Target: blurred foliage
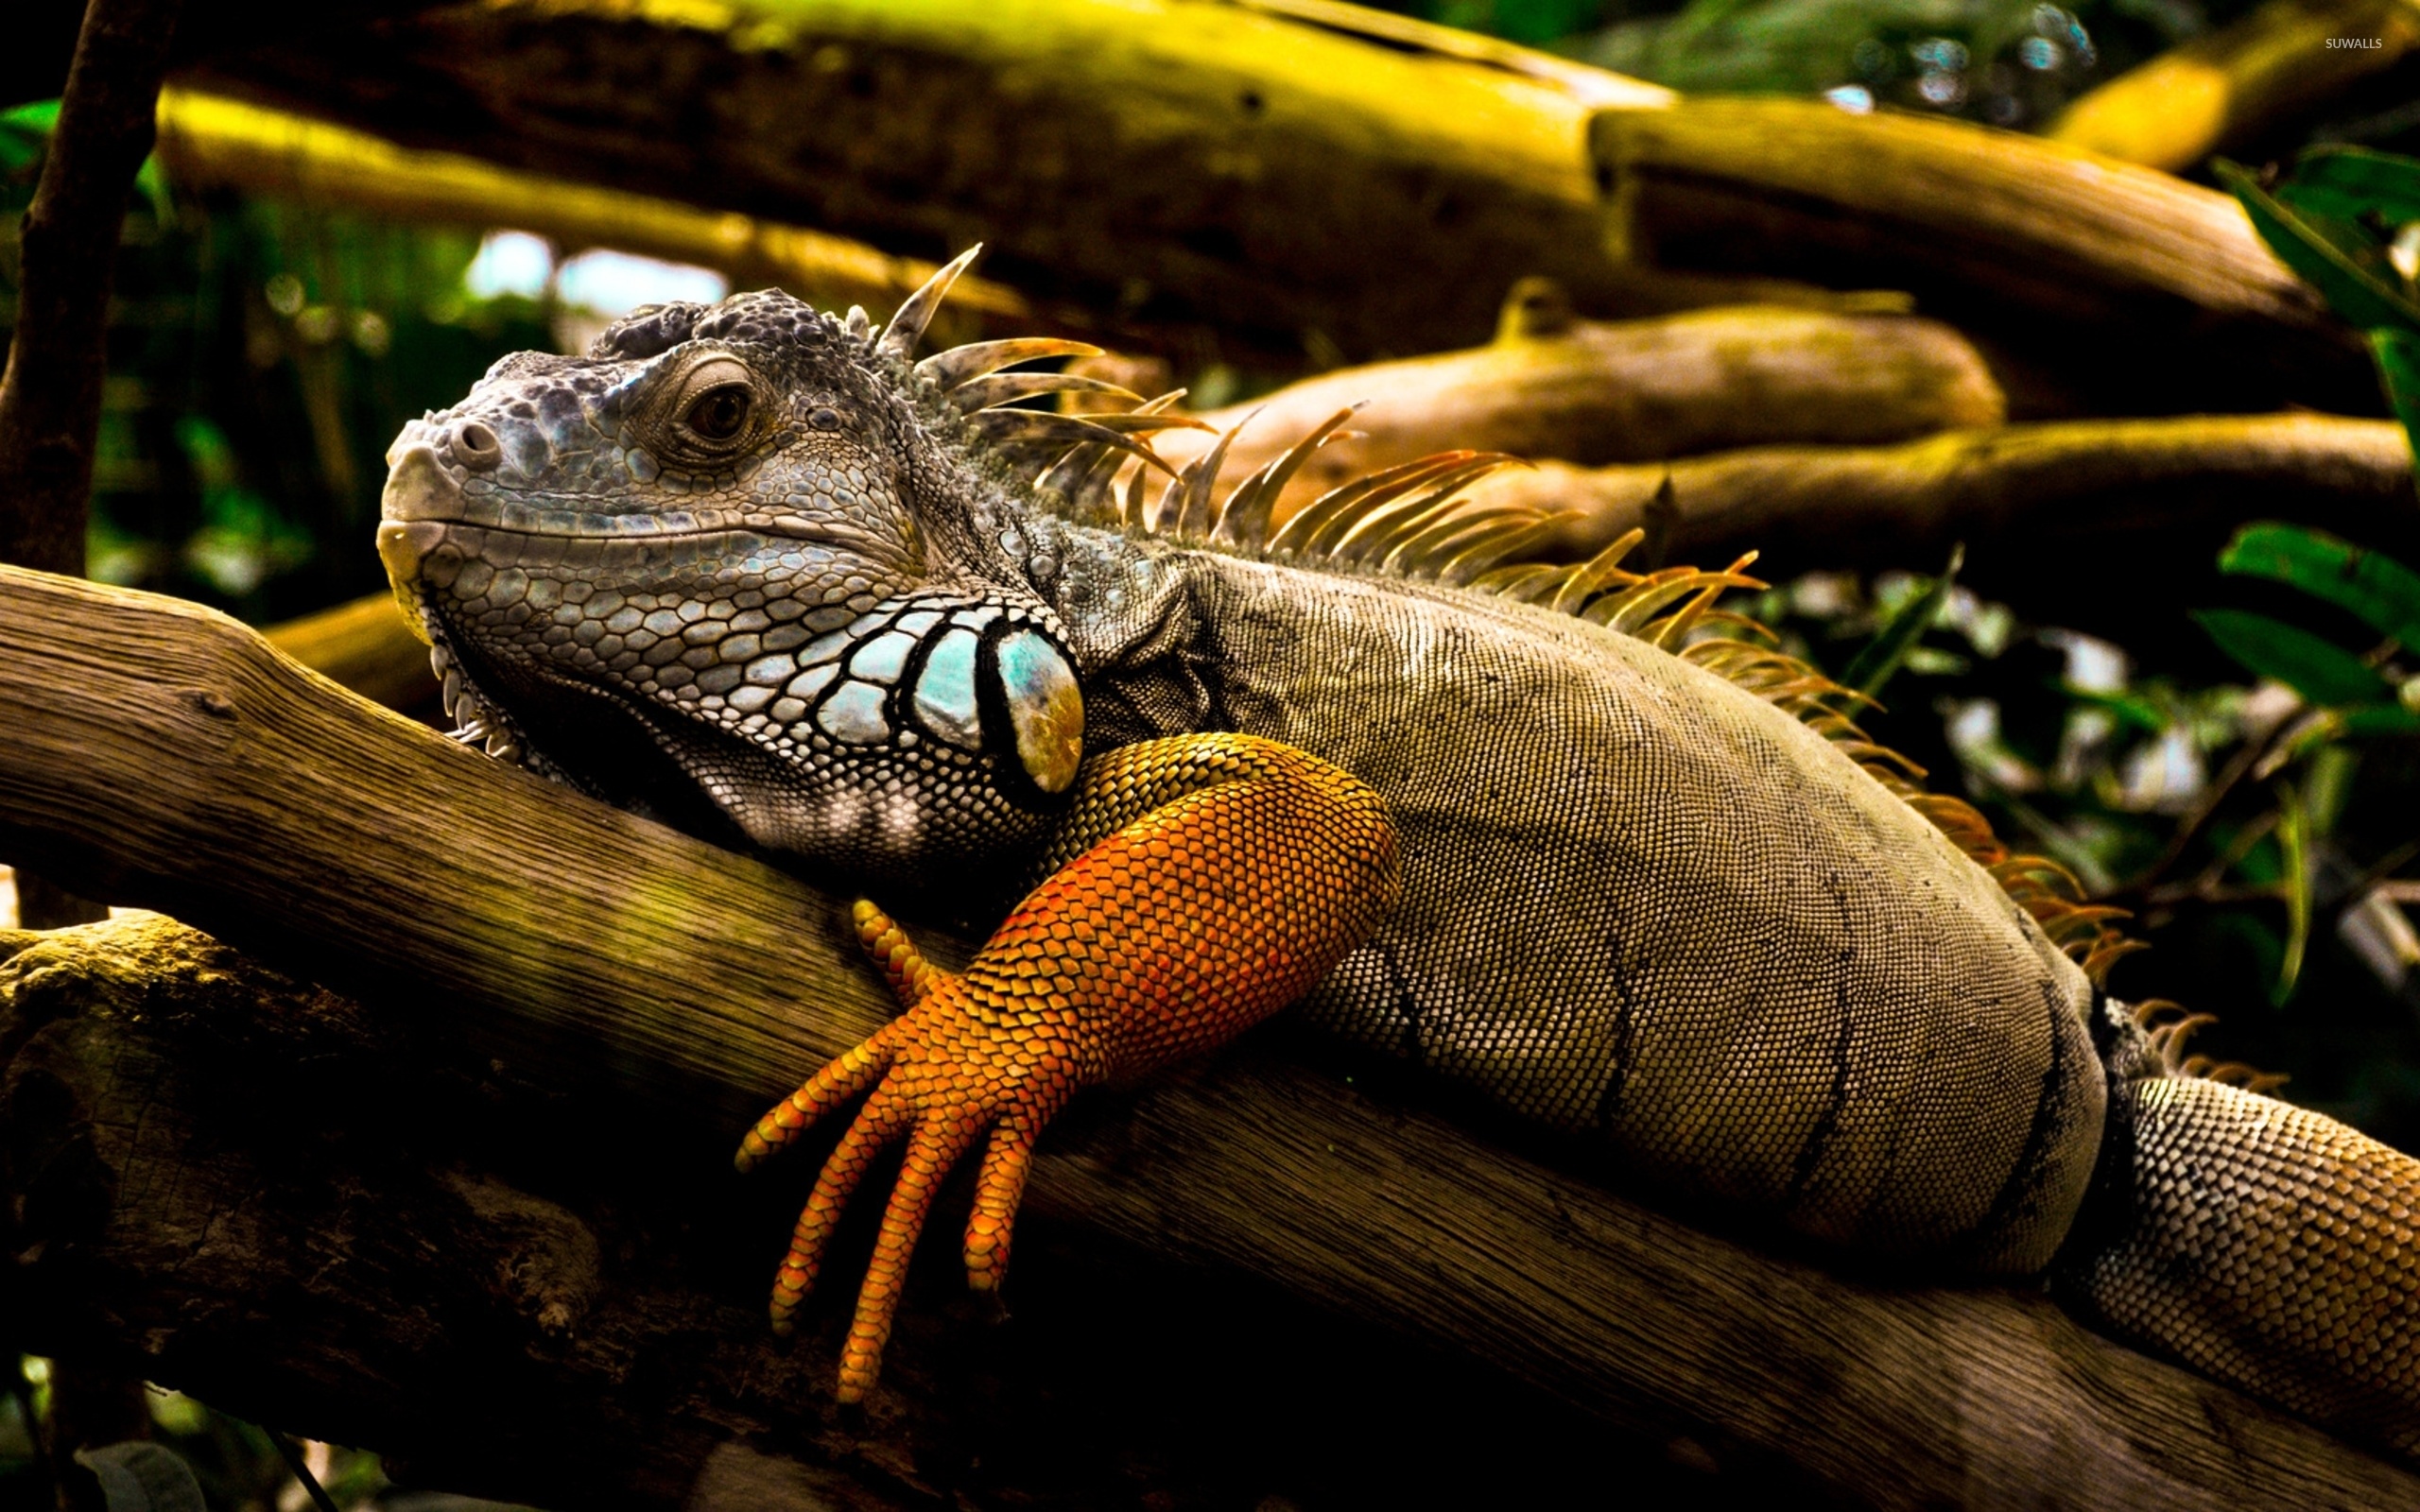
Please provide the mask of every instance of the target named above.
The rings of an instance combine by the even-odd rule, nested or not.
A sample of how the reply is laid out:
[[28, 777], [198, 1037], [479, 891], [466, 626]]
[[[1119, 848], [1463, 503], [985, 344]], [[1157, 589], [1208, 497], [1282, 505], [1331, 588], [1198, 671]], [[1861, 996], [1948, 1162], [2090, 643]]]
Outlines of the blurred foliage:
[[1966, 793], [2012, 843], [2059, 859], [2096, 894], [2135, 910], [2135, 931], [2159, 948], [2119, 967], [2112, 987], [2130, 1001], [2164, 996], [2224, 1015], [2207, 1048], [2295, 1076], [2290, 1094], [2407, 1147], [2420, 1142], [2420, 951], [2405, 908], [2420, 903], [2420, 886], [2394, 882], [2420, 850], [2419, 681], [2387, 626], [2420, 622], [2420, 581], [2399, 564], [2300, 527], [2262, 524], [2240, 532], [2221, 561], [2243, 596], [2198, 615], [2245, 668], [2241, 680], [2203, 687], [2138, 670], [2121, 647], [2054, 627], [2034, 626], [1940, 576], [1814, 574], [1762, 593], [1747, 607], [1795, 654], [1884, 698], [1859, 720], [1876, 738], [1927, 765], [1936, 787]]
[[2257, 0], [2075, 0], [2067, 7], [2036, 0], [1691, 0], [1680, 6], [1620, 0], [1409, 0], [1390, 8], [1554, 49], [1596, 64], [1685, 90], [1709, 93], [1824, 94], [1854, 110], [1886, 104], [2023, 128], [2043, 124], [2073, 97], [2160, 51], [2233, 20]]
[[[313, 1503], [274, 1439], [259, 1427], [217, 1412], [188, 1397], [154, 1386], [147, 1390], [152, 1442], [173, 1452], [191, 1470], [209, 1512], [304, 1512]], [[0, 1383], [0, 1512], [57, 1512], [58, 1493], [37, 1446], [49, 1433], [51, 1363], [40, 1356], [23, 1356]], [[373, 1454], [324, 1444], [305, 1443], [291, 1446], [307, 1471], [340, 1512], [513, 1512], [500, 1503], [393, 1487]]]
[[2337, 313], [2366, 334], [2378, 367], [2382, 388], [2414, 445], [2420, 447], [2420, 160], [2359, 146], [2328, 143], [2305, 150], [2286, 174], [2264, 176], [2221, 159], [2213, 170], [2244, 206], [2256, 228], [2281, 260], [2321, 291]]
[[[384, 578], [368, 544], [376, 521], [384, 449], [405, 416], [452, 404], [502, 351], [551, 344], [548, 308], [522, 294], [475, 298], [463, 281], [482, 241], [476, 231], [388, 225], [248, 198], [183, 197], [147, 165], [126, 222], [110, 324], [110, 366], [96, 462], [88, 570], [96, 578], [196, 597], [259, 621], [285, 617], [379, 588]], [[13, 229], [30, 199], [55, 103], [0, 113], [0, 215], [11, 232], [0, 244], [0, 320], [13, 328], [18, 264]]]

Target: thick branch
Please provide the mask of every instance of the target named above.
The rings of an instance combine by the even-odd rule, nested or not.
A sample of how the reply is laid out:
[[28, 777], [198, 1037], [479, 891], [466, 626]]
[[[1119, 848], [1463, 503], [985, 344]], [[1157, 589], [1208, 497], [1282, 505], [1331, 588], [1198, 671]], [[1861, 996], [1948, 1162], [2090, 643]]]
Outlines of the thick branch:
[[[2411, 455], [2395, 423], [2307, 415], [2048, 423], [1951, 433], [1886, 448], [1767, 447], [1651, 466], [1510, 470], [1479, 485], [1474, 501], [1564, 511], [1561, 537], [1541, 554], [1580, 558], [1649, 521], [1651, 502], [1668, 476], [1675, 511], [1665, 527], [1668, 560], [1719, 564], [1748, 549], [1761, 552], [1758, 570], [1779, 578], [1814, 569], [1930, 568], [1959, 541], [1967, 544], [1965, 583], [2014, 604], [2027, 620], [2107, 634], [2138, 650], [2184, 632], [2172, 608], [2191, 581], [2215, 574], [2215, 557], [2237, 526], [2256, 519], [2282, 519], [2332, 531], [2373, 548], [2408, 553], [2420, 545], [2410, 506]], [[2147, 598], [2143, 583], [2153, 572], [2166, 586]]]
[[2259, 242], [2239, 206], [2225, 196], [2069, 146], [1951, 121], [1882, 113], [1856, 117], [1823, 103], [1716, 98], [1659, 111], [1606, 111], [1591, 123], [1591, 148], [1609, 197], [1616, 239], [1636, 260], [1709, 272], [1789, 271], [1835, 285], [1908, 287], [1927, 309], [2034, 362], [2106, 414], [2272, 408], [2286, 401], [2352, 414], [2377, 411], [2376, 381], [2358, 340]]
[[2312, 414], [2043, 423], [1953, 432], [1881, 448], [1765, 447], [1661, 464], [1587, 469], [1555, 466], [1500, 473], [1473, 490], [1485, 501], [1564, 512], [1559, 553], [1583, 558], [1647, 520], [1649, 505], [1667, 477], [1675, 490], [1669, 542], [1688, 560], [1759, 547], [1792, 565], [1874, 569], [1936, 554], [1955, 540], [2022, 547], [2028, 558], [2066, 553], [2095, 538], [2142, 546], [2137, 537], [2183, 529], [2220, 536], [2258, 512], [2368, 534], [2410, 493], [2412, 462], [2409, 442], [2394, 422]]
[[[1871, 1287], [1722, 1241], [1478, 1141], [1434, 1115], [1370, 1105], [1326, 1077], [1282, 1065], [1250, 1062], [1144, 1092], [1114, 1125], [1059, 1141], [1033, 1182], [1036, 1209], [1163, 1254], [1241, 1268], [1324, 1305], [1486, 1360], [1565, 1400], [1621, 1421], [1684, 1412], [1883, 1506], [1955, 1503], [1976, 1486], [2023, 1486], [2043, 1505], [2298, 1506], [2375, 1503], [2420, 1494], [2420, 1484], [2219, 1387], [2087, 1334], [2034, 1295]], [[829, 918], [832, 903], [784, 874], [501, 768], [291, 666], [225, 618], [171, 601], [12, 571], [0, 573], [0, 663], [42, 673], [0, 683], [0, 854], [112, 877], [119, 895], [160, 902], [227, 940], [545, 1074], [683, 1096], [688, 1116], [739, 1117], [881, 1021], [871, 982], [804, 919]], [[1878, 1445], [1893, 1484], [1874, 1484]]]
[[[766, 1280], [812, 1162], [746, 1181], [726, 1170], [728, 1132], [635, 1122], [609, 1079], [565, 1094], [411, 1026], [267, 971], [172, 920], [142, 916], [34, 940], [0, 974], [0, 1179], [16, 1314], [39, 1329], [17, 1344], [112, 1364], [287, 1431], [377, 1447], [392, 1473], [416, 1483], [564, 1506], [750, 1512], [792, 1505], [1041, 1504], [1071, 1508], [1253, 1503], [1272, 1490], [1322, 1503], [1557, 1503], [1594, 1484], [1607, 1452], [1602, 1425], [1530, 1391], [1235, 1279], [1152, 1263], [1119, 1246], [1068, 1244], [1063, 1225], [1025, 1225], [1012, 1321], [978, 1315], [947, 1243], [928, 1246], [872, 1409], [855, 1421], [834, 1410], [828, 1388], [843, 1310], [821, 1308], [796, 1349], [778, 1348], [763, 1325]], [[1664, 1443], [1633, 1445], [1653, 1503]], [[835, 1265], [857, 1264], [866, 1236], [850, 1231]], [[1758, 1469], [1727, 1454], [1727, 1483]], [[1772, 1489], [1803, 1503], [1804, 1482]]]
[[[1277, 507], [1280, 520], [1319, 492], [1378, 469], [1454, 447], [1595, 464], [1668, 457], [1767, 442], [1872, 443], [1999, 421], [2006, 402], [1982, 359], [1958, 333], [1936, 322], [1891, 313], [1858, 316], [1749, 306], [1620, 323], [1573, 322], [1563, 310], [1543, 317], [1515, 305], [1505, 312], [1503, 335], [1488, 347], [1322, 374], [1259, 400], [1203, 417], [1223, 430], [1262, 410], [1228, 451], [1221, 476], [1239, 482], [1343, 406], [1367, 401], [1349, 424], [1357, 437], [1327, 445], [1305, 466]], [[1161, 454], [1179, 463], [1207, 450], [1213, 438], [1181, 430], [1154, 439]]]
[[432, 670], [427, 645], [417, 638], [404, 619], [392, 593], [378, 593], [264, 629], [264, 638], [281, 652], [351, 691], [392, 710], [435, 703], [440, 691]]
[[[87, 0], [55, 130], [21, 232], [17, 310], [0, 386], [0, 561], [75, 576], [84, 572], [90, 492], [107, 364], [105, 335], [119, 234], [135, 175], [151, 146], [154, 107], [181, 0]], [[67, 925], [102, 917], [100, 906], [65, 891], [42, 872], [23, 871], [17, 886], [20, 918], [36, 925]]]
[[[159, 107], [159, 155], [177, 183], [194, 188], [234, 187], [260, 196], [357, 210], [403, 220], [512, 227], [546, 236], [567, 252], [601, 246], [722, 269], [743, 288], [773, 284], [831, 309], [859, 303], [884, 315], [931, 277], [935, 264], [886, 255], [863, 245], [811, 230], [653, 198], [508, 170], [456, 154], [410, 151], [363, 133], [188, 90], [164, 90]], [[964, 275], [953, 287], [947, 307], [959, 318], [989, 317], [1029, 328], [1042, 323], [1023, 297], [985, 279]]]
[[1107, 311], [1138, 329], [1189, 329], [1262, 368], [1333, 350], [1354, 360], [1481, 341], [1509, 284], [1525, 273], [1556, 277], [1591, 314], [1644, 314], [1729, 301], [1829, 298], [1780, 277], [1747, 282], [1626, 269], [1605, 255], [1582, 138], [1589, 109], [1668, 100], [1663, 89], [1467, 34], [1316, 0], [1207, 6], [1182, 0], [759, 0], [712, 10], [588, 0], [510, 0], [376, 18], [333, 9], [305, 33], [218, 53], [200, 65], [207, 79], [416, 146], [499, 158], [515, 167], [820, 227], [897, 251], [942, 257], [979, 238], [994, 248], [985, 270], [1040, 301]]

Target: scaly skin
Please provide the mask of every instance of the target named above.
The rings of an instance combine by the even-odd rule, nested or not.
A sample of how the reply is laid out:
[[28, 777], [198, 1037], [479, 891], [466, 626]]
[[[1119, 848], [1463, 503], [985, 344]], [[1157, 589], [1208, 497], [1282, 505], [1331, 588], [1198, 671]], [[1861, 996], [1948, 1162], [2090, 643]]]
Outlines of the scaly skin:
[[867, 901], [855, 906], [858, 934], [908, 1011], [772, 1108], [746, 1137], [736, 1163], [745, 1172], [851, 1099], [873, 1091], [821, 1173], [776, 1280], [770, 1317], [782, 1334], [815, 1280], [832, 1228], [876, 1152], [905, 1133], [908, 1145], [861, 1290], [840, 1369], [838, 1400], [858, 1401], [873, 1383], [913, 1248], [942, 1177], [990, 1129], [963, 1250], [971, 1287], [991, 1292], [1005, 1275], [1014, 1215], [1038, 1132], [1079, 1088], [1139, 1075], [1228, 1040], [1296, 999], [1371, 933], [1398, 892], [1395, 838], [1378, 796], [1340, 770], [1286, 747], [1236, 735], [1207, 735], [1131, 745], [1087, 765], [1074, 803], [1079, 825], [1115, 826], [1027, 896], [960, 975], [929, 967], [890, 919]]
[[[989, 1127], [996, 1153], [968, 1246], [977, 1284], [997, 1284], [1024, 1150], [1075, 1085], [1205, 1044], [1302, 991], [1309, 1021], [1476, 1090], [1663, 1184], [1906, 1273], [2041, 1275], [2100, 1325], [2351, 1434], [2420, 1453], [2420, 1268], [2409, 1229], [2420, 1162], [2265, 1097], [2175, 1077], [2139, 1024], [2052, 940], [2088, 911], [2019, 904], [2031, 865], [1979, 866], [1962, 833], [1979, 820], [1877, 779], [1856, 748], [1776, 705], [1821, 680], [1757, 647], [1665, 637], [1648, 623], [1687, 582], [1599, 594], [1608, 576], [1549, 573], [1526, 603], [1372, 569], [1382, 556], [1459, 551], [1461, 522], [1370, 511], [1272, 539], [1251, 489], [1213, 509], [1205, 474], [1149, 511], [1183, 541], [1077, 519], [1011, 469], [1009, 449], [1098, 442], [1067, 418], [981, 405], [1069, 381], [983, 372], [1064, 344], [957, 350], [907, 369], [929, 300], [910, 301], [886, 336], [767, 293], [636, 313], [582, 358], [509, 357], [458, 407], [407, 427], [395, 447], [379, 546], [406, 608], [430, 635], [455, 715], [494, 750], [606, 797], [977, 917], [1059, 865], [963, 979], [930, 973], [875, 913], [863, 919], [908, 1013], [777, 1109], [756, 1138], [768, 1147], [881, 1078], [811, 1199], [777, 1294], [784, 1318], [810, 1283], [829, 1223], [874, 1147], [904, 1133], [912, 1148], [851, 1338], [847, 1390], [870, 1381], [907, 1251], [942, 1169]], [[1404, 869], [1392, 907], [1322, 891], [1321, 858], [1226, 829], [1278, 773], [1218, 778], [1223, 730], [1285, 744], [1369, 785], [1391, 821]], [[1302, 931], [1276, 962], [1234, 948], [1264, 918]], [[1468, 474], [1467, 457], [1402, 472], [1392, 487]], [[1177, 855], [1219, 854], [1233, 871], [1187, 873]], [[1095, 472], [1059, 457], [1054, 475], [1079, 492]], [[1113, 418], [1131, 432], [1171, 422], [1140, 411]]]

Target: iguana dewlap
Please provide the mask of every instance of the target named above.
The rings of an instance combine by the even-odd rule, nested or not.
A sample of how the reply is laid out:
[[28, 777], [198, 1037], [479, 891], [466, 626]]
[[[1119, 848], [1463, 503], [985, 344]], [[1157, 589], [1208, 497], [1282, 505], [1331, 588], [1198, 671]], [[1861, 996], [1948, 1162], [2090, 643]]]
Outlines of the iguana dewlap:
[[1452, 454], [1346, 488], [1272, 534], [1268, 506], [1318, 436], [1219, 502], [1215, 451], [1152, 503], [1136, 483], [1115, 514], [1100, 501], [1138, 437], [1177, 422], [1161, 403], [1086, 419], [1000, 405], [1083, 380], [999, 371], [1069, 343], [985, 343], [906, 366], [947, 274], [875, 335], [772, 292], [641, 311], [606, 331], [586, 357], [509, 356], [458, 406], [407, 426], [394, 448], [379, 545], [406, 609], [429, 635], [454, 715], [491, 748], [617, 801], [733, 825], [753, 842], [887, 888], [1045, 879], [959, 978], [931, 971], [877, 910], [859, 921], [908, 1010], [760, 1123], [742, 1163], [871, 1089], [815, 1191], [775, 1292], [781, 1320], [812, 1281], [831, 1218], [878, 1144], [909, 1144], [845, 1361], [844, 1395], [870, 1384], [907, 1256], [942, 1172], [986, 1144], [966, 1259], [978, 1284], [996, 1284], [1030, 1140], [1074, 1088], [1205, 1046], [1308, 989], [1308, 1017], [1612, 1150], [1638, 1173], [1922, 1274], [2042, 1273], [2109, 1328], [2349, 1433], [2420, 1451], [2420, 1164], [2325, 1120], [2237, 1087], [2173, 1076], [2147, 1035], [2061, 947], [2100, 943], [2099, 918], [1994, 844], [1970, 809], [1918, 794], [1846, 725], [1822, 679], [1720, 628], [1720, 574], [1625, 574], [1615, 554], [1577, 568], [1486, 569], [1519, 545], [1522, 523], [1454, 512], [1452, 492], [1491, 462]]

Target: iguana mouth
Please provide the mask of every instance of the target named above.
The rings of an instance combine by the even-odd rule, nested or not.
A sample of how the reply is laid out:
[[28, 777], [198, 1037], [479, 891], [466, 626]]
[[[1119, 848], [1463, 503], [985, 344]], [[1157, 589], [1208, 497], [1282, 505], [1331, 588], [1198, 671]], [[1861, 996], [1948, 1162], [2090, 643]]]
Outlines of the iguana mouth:
[[424, 559], [442, 541], [444, 532], [424, 527], [457, 525], [496, 535], [539, 540], [597, 540], [668, 541], [747, 535], [831, 546], [879, 558], [899, 555], [897, 541], [845, 520], [748, 509], [613, 513], [473, 496], [450, 475], [433, 448], [420, 442], [398, 451], [382, 495], [381, 556], [385, 556], [390, 527], [423, 527], [411, 537], [419, 542], [409, 561]]

